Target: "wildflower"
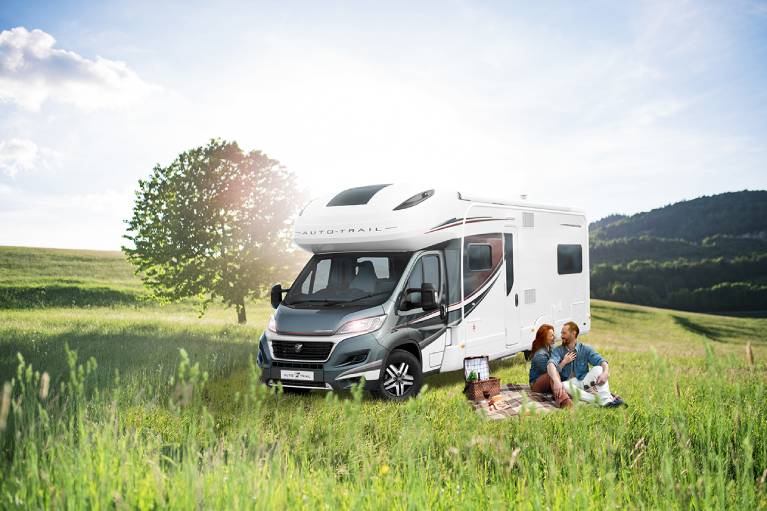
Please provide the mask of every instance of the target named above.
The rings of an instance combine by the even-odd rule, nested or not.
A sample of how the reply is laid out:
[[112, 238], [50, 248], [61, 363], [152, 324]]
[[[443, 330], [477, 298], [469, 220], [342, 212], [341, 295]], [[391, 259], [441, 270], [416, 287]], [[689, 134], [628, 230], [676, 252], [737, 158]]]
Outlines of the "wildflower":
[[516, 447], [512, 452], [511, 457], [509, 461], [509, 470], [513, 469], [514, 465], [515, 465], [521, 450], [518, 446], [517, 448]]
[[491, 443], [491, 441], [488, 437], [480, 435], [475, 435], [477, 436], [472, 437], [470, 441], [467, 444], [468, 447], [473, 447], [479, 445], [485, 445]]
[[388, 465], [386, 464], [385, 464], [381, 466], [379, 470], [379, 475], [381, 475], [383, 476], [389, 473], [390, 469]]
[[632, 468], [637, 464], [639, 460], [642, 456], [644, 454], [646, 445], [645, 442], [644, 437], [641, 437], [636, 443], [629, 456], [634, 458], [630, 466]]
[[50, 381], [50, 377], [48, 373], [44, 372], [41, 378], [40, 395], [40, 400], [44, 400], [48, 397]]
[[0, 407], [0, 431], [4, 431], [7, 426], [7, 418], [10, 410], [11, 392], [12, 389], [10, 383], [6, 382], [3, 387], [2, 400]]

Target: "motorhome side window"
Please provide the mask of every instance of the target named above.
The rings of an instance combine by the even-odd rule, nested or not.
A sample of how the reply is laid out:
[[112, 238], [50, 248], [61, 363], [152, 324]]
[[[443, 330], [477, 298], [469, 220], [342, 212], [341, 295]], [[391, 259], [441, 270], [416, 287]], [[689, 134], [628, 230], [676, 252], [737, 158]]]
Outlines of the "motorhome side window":
[[579, 244], [559, 244], [557, 247], [557, 254], [558, 274], [562, 275], [567, 274], [574, 274], [582, 272], [582, 246]]
[[490, 244], [470, 244], [468, 248], [469, 271], [482, 271], [491, 269], [492, 265], [492, 252]]
[[483, 287], [496, 272], [503, 260], [503, 238], [501, 233], [490, 233], [467, 236], [464, 241], [463, 280], [463, 297], [467, 298]]
[[514, 280], [513, 257], [513, 234], [504, 234], [504, 245], [506, 277], [506, 294], [508, 295], [513, 287]]

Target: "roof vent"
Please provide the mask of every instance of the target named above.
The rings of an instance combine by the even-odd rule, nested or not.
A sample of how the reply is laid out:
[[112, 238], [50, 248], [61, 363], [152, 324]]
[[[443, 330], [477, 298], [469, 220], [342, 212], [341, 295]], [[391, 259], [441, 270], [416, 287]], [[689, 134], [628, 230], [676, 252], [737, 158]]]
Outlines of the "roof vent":
[[523, 227], [534, 227], [534, 213], [530, 212], [523, 212]]
[[434, 194], [434, 190], [432, 189], [417, 194], [409, 198], [394, 208], [394, 211], [399, 210], [406, 209], [414, 206], [424, 201], [430, 197]]
[[372, 197], [379, 191], [390, 184], [383, 184], [381, 185], [372, 185], [347, 189], [341, 192], [334, 197], [327, 203], [327, 207], [357, 205], [362, 205], [367, 204]]

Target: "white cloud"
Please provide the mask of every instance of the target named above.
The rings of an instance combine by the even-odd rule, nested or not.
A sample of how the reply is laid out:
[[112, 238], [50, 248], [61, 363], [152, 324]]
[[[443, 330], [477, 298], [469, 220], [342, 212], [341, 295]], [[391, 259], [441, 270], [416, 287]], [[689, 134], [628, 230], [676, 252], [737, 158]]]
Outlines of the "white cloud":
[[6, 140], [0, 140], [0, 170], [9, 176], [14, 177], [20, 172], [26, 172], [41, 168], [48, 168], [53, 161], [58, 158], [58, 153], [48, 148], [41, 148], [34, 142], [28, 139], [14, 138]]
[[14, 102], [30, 110], [36, 110], [48, 99], [71, 104], [87, 109], [110, 107], [123, 107], [133, 105], [156, 87], [145, 82], [123, 62], [97, 57], [93, 60], [85, 58], [72, 51], [54, 48], [56, 41], [50, 34], [38, 29], [29, 31], [22, 26], [0, 32], [0, 101]]

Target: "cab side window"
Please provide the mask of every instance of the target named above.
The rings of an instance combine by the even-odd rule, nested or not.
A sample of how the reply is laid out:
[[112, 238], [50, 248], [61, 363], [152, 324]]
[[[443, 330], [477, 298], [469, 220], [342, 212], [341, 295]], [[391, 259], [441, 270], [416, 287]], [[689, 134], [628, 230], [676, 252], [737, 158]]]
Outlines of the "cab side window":
[[[411, 273], [405, 288], [421, 288], [424, 283], [428, 283], [432, 285], [437, 292], [441, 294], [441, 282], [440, 261], [437, 255], [431, 254], [422, 257], [418, 260]], [[405, 301], [403, 309], [406, 310], [417, 308], [421, 300], [421, 293], [417, 292], [413, 292], [405, 295]]]

